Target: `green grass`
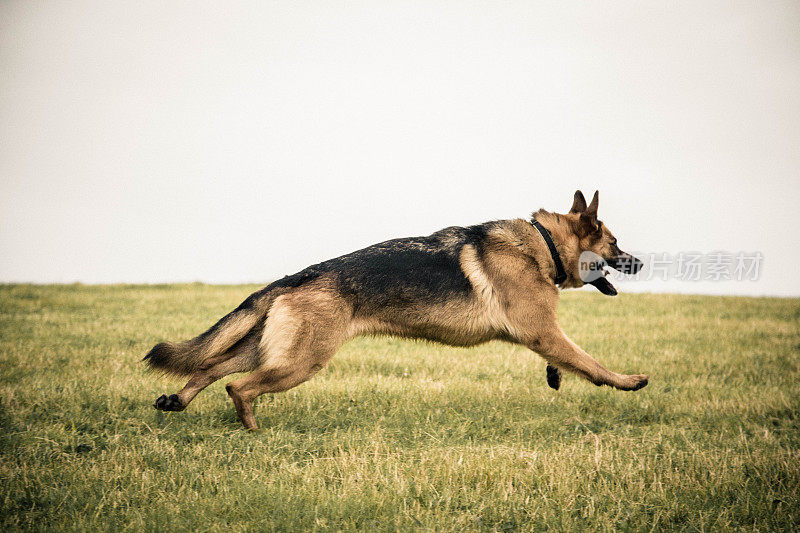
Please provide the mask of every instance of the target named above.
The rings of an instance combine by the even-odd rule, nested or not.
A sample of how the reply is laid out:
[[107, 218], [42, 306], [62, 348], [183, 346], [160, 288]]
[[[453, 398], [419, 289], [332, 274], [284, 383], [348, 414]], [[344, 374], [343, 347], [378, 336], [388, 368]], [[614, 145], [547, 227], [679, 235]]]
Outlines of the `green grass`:
[[139, 360], [156, 341], [192, 338], [244, 299], [255, 286], [166, 285], [162, 286], [0, 286], [0, 530], [236, 531], [249, 530], [621, 530], [797, 530], [800, 516], [800, 300], [651, 295], [563, 294], [560, 312], [562, 326], [574, 340], [613, 371], [650, 373], [650, 386], [634, 394], [599, 388], [568, 375], [558, 393], [545, 386], [545, 362], [525, 349], [499, 342], [465, 350], [390, 338], [361, 338], [348, 343], [315, 379], [284, 394], [260, 398], [255, 415], [264, 430], [254, 435], [241, 430], [221, 381], [204, 391], [184, 413], [160, 413], [150, 406], [158, 394], [175, 392], [183, 382], [147, 373]]

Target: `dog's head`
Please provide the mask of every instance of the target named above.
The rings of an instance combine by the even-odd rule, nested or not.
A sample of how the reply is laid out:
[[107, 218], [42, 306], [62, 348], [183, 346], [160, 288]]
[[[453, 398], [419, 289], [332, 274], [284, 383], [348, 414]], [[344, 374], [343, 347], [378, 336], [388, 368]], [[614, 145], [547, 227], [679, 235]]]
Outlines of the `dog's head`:
[[643, 267], [643, 263], [638, 259], [620, 249], [616, 238], [602, 221], [598, 220], [599, 191], [596, 191], [591, 201], [588, 205], [582, 192], [579, 190], [575, 192], [573, 204], [567, 216], [578, 239], [578, 246], [580, 255], [578, 267], [580, 276], [583, 282], [591, 284], [604, 294], [612, 296], [617, 294], [616, 288], [606, 279], [603, 267], [607, 265], [625, 274], [636, 274]]

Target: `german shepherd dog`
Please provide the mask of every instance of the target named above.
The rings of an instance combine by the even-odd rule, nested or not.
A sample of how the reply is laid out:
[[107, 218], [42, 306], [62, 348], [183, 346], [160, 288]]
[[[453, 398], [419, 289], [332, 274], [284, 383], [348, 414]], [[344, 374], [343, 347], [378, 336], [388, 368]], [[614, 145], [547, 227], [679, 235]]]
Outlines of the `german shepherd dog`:
[[[143, 359], [153, 368], [170, 374], [191, 376], [186, 386], [176, 394], [158, 397], [153, 407], [167, 411], [182, 411], [203, 388], [228, 374], [252, 372], [225, 385], [243, 425], [250, 430], [258, 429], [253, 412], [254, 399], [263, 394], [288, 390], [310, 379], [325, 366], [344, 342], [358, 335], [381, 334], [428, 340], [456, 346], [472, 346], [496, 339], [524, 345], [547, 360], [547, 384], [558, 390], [562, 369], [576, 374], [597, 385], [608, 385], [621, 390], [639, 390], [649, 382], [646, 375], [625, 375], [609, 371], [568, 338], [557, 323], [558, 288], [574, 288], [585, 285], [578, 272], [581, 253], [591, 250], [613, 267], [635, 274], [643, 263], [618, 249], [616, 238], [597, 217], [598, 192], [588, 206], [582, 192], [576, 191], [572, 207], [566, 215], [539, 210], [528, 220], [519, 219], [495, 221], [468, 227], [449, 227], [427, 236], [390, 240], [318, 264], [274, 282], [249, 296], [242, 304], [198, 337], [184, 342], [157, 344]], [[613, 295], [617, 292], [603, 275], [590, 283], [606, 294]]]

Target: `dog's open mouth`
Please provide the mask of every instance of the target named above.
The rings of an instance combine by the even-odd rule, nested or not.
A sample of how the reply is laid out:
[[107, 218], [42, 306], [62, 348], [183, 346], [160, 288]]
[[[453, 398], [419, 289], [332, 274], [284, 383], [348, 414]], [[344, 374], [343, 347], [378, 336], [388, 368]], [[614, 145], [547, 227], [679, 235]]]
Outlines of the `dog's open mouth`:
[[614, 296], [618, 294], [616, 288], [608, 281], [606, 272], [606, 274], [591, 281], [589, 283], [598, 289], [602, 293], [609, 296]]

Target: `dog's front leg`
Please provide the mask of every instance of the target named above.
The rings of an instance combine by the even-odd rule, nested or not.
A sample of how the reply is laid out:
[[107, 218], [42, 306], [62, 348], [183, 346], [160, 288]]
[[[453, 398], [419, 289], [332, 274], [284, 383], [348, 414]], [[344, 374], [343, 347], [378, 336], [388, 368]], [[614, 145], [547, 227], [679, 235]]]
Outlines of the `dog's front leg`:
[[561, 371], [558, 367], [548, 364], [546, 368], [546, 379], [549, 386], [555, 390], [557, 390], [560, 388], [561, 380]]
[[573, 342], [558, 328], [526, 343], [530, 349], [537, 352], [548, 361], [548, 382], [553, 386], [550, 382], [550, 366], [563, 369], [575, 373], [597, 385], [608, 385], [621, 390], [639, 390], [648, 384], [648, 375], [629, 375], [619, 374], [608, 370]]

